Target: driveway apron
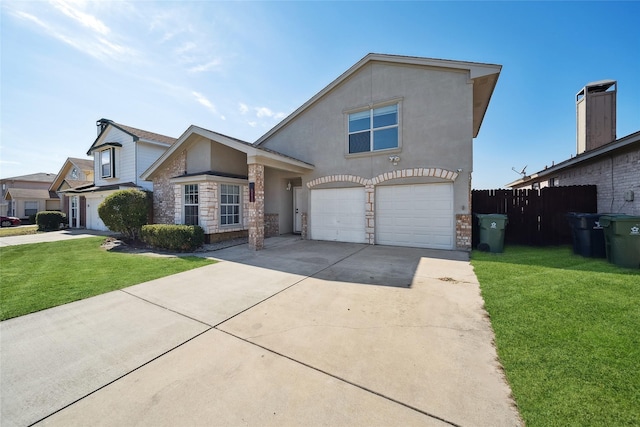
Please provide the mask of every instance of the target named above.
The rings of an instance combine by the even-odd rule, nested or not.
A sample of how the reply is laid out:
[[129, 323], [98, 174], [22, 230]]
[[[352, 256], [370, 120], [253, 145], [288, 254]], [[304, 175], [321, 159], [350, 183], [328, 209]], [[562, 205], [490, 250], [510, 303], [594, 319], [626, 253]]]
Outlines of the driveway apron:
[[476, 425], [509, 426], [521, 424], [492, 346], [493, 333], [483, 308], [479, 287], [466, 253], [287, 239], [268, 239], [265, 250], [252, 253], [245, 244], [212, 253], [220, 263], [0, 323], [2, 344], [2, 425], [198, 425]]

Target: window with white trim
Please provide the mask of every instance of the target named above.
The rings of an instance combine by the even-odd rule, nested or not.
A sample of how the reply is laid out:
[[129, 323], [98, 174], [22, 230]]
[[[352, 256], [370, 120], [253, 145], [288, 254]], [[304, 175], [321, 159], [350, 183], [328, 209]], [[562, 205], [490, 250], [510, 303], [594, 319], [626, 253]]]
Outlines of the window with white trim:
[[24, 207], [25, 215], [26, 217], [37, 214], [38, 212], [38, 201], [25, 201], [24, 203]]
[[184, 225], [199, 225], [199, 191], [198, 184], [186, 184], [184, 187]]
[[350, 154], [397, 148], [399, 147], [399, 125], [398, 104], [385, 106], [349, 114], [348, 123], [348, 142]]
[[220, 184], [220, 222], [221, 226], [238, 225], [240, 224], [240, 185], [224, 184]]
[[104, 150], [100, 151], [100, 158], [101, 178], [116, 178], [115, 169], [115, 149], [112, 147]]

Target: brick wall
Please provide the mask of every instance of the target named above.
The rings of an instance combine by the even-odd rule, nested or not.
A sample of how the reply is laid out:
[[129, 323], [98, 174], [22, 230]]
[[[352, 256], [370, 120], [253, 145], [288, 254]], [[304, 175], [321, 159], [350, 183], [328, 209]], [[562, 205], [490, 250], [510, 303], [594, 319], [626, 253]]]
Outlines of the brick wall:
[[279, 236], [279, 214], [265, 214], [264, 219], [264, 230], [265, 237]]
[[[597, 185], [598, 211], [602, 213], [624, 213], [632, 215], [640, 215], [640, 148], [609, 156], [583, 165], [578, 165], [572, 168], [560, 172], [557, 176], [561, 186], [578, 185]], [[634, 192], [634, 201], [625, 202], [624, 193], [630, 190]]]
[[175, 224], [175, 200], [174, 185], [169, 182], [170, 178], [184, 174], [186, 167], [186, 154], [183, 152], [166, 167], [162, 169], [159, 173], [153, 180], [153, 198], [154, 222], [160, 224]]
[[461, 250], [470, 250], [472, 247], [472, 214], [457, 214], [456, 217], [456, 249]]

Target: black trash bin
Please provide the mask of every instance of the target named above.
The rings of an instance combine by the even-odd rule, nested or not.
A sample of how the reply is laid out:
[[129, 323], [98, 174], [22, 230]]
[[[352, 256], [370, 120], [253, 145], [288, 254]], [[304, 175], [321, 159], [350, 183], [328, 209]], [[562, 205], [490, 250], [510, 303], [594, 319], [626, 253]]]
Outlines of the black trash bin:
[[606, 253], [604, 232], [603, 228], [600, 224], [600, 214], [586, 213], [570, 213], [567, 215], [572, 232], [573, 252], [585, 257], [602, 258], [606, 258]]

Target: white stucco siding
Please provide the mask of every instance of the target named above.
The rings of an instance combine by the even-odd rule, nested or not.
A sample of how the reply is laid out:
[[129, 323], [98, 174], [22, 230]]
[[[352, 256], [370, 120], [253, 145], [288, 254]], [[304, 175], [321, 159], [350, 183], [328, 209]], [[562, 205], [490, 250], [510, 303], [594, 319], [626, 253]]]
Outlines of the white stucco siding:
[[[329, 175], [349, 174], [366, 178], [372, 178], [383, 173], [412, 168], [438, 168], [456, 172], [462, 170], [455, 182], [453, 190], [455, 213], [469, 214], [469, 175], [472, 170], [473, 110], [473, 85], [469, 82], [469, 71], [410, 65], [394, 64], [374, 61], [363, 67], [312, 105], [295, 119], [265, 140], [264, 146], [313, 164], [316, 169], [303, 177], [304, 183]], [[390, 101], [399, 103], [399, 122], [400, 146], [396, 149], [349, 155], [347, 144], [348, 112], [360, 108], [365, 108]], [[396, 165], [389, 161], [389, 155], [399, 156], [400, 160]]]

